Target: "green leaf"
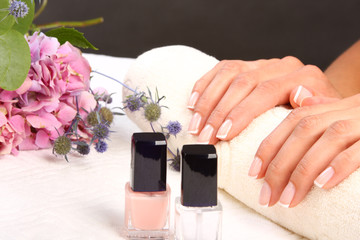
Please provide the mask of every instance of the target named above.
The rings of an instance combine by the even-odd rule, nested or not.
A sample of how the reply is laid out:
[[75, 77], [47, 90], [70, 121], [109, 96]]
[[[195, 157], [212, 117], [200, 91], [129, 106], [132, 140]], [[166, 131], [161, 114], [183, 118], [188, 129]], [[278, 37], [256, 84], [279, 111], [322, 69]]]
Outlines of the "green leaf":
[[52, 37], [56, 37], [60, 43], [60, 44], [64, 44], [67, 41], [71, 43], [72, 45], [83, 48], [85, 49], [90, 48], [94, 50], [98, 50], [99, 49], [95, 47], [82, 35], [84, 34], [78, 31], [73, 28], [66, 28], [62, 27], [60, 28], [54, 29], [47, 32], [46, 33], [47, 36]]
[[32, 22], [34, 17], [35, 6], [35, 2], [31, 0], [21, 0], [24, 2], [28, 5], [29, 9], [29, 11], [27, 15], [23, 18], [19, 18], [17, 19], [18, 23], [15, 23], [12, 28], [13, 29], [23, 34], [27, 33]]
[[22, 34], [16, 31], [11, 29], [6, 33], [0, 36], [0, 88], [11, 91], [15, 90], [20, 87], [25, 80], [27, 75], [30, 68], [31, 60], [30, 54], [30, 50], [27, 42]]
[[5, 10], [9, 8], [9, 0], [0, 0], [0, 22], [0, 35], [4, 34], [11, 29], [11, 28], [15, 22], [15, 20], [13, 16], [9, 15], [9, 11]]

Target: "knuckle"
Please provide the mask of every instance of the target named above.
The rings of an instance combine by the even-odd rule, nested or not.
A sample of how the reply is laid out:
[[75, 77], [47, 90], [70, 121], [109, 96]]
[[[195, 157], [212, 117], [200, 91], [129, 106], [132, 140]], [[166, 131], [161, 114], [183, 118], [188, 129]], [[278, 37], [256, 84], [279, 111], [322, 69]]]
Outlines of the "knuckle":
[[324, 79], [325, 77], [325, 76], [322, 70], [318, 67], [314, 65], [305, 65], [303, 69], [305, 69], [303, 70], [309, 73], [314, 77], [318, 79]]
[[325, 133], [327, 137], [331, 138], [332, 139], [338, 139], [338, 137], [346, 135], [353, 130], [351, 125], [352, 125], [349, 121], [345, 120], [341, 120], [335, 122], [329, 126]]
[[354, 157], [354, 153], [350, 150], [348, 149], [344, 151], [339, 154], [337, 158], [340, 160], [341, 164], [341, 166], [347, 167], [345, 166], [351, 166], [353, 165], [355, 161]]
[[294, 122], [298, 122], [305, 116], [304, 112], [304, 108], [297, 108], [293, 110], [292, 110], [285, 119], [287, 121]]
[[250, 76], [242, 74], [240, 74], [240, 75], [236, 77], [232, 83], [232, 86], [237, 89], [246, 89], [254, 87], [256, 85], [256, 81]]
[[224, 119], [226, 116], [225, 112], [220, 108], [216, 107], [212, 112], [208, 121], [211, 123], [218, 122], [219, 119]]
[[297, 166], [295, 170], [295, 174], [302, 177], [308, 177], [311, 173], [311, 168], [307, 162], [309, 162], [305, 159], [303, 159]]
[[211, 97], [207, 94], [203, 94], [196, 104], [194, 110], [194, 111], [202, 113], [206, 113], [206, 112], [210, 111], [211, 107], [211, 104], [210, 106], [209, 102], [211, 99]]
[[263, 149], [272, 149], [274, 146], [274, 142], [270, 134], [269, 136], [265, 138], [262, 142], [259, 147], [259, 151], [261, 151]]
[[234, 61], [228, 60], [222, 60], [223, 64], [220, 70], [220, 72], [225, 72], [238, 70], [239, 66], [239, 63]]
[[268, 167], [267, 174], [269, 174], [273, 176], [280, 176], [282, 174], [283, 170], [283, 169], [280, 163], [276, 161], [272, 161], [272, 163], [271, 161]]
[[262, 93], [266, 93], [271, 92], [271, 93], [279, 91], [280, 86], [279, 82], [269, 80], [271, 81], [266, 81], [261, 83], [257, 86], [257, 90], [261, 92]]
[[297, 58], [293, 56], [287, 56], [282, 59], [282, 60], [286, 62], [291, 65], [299, 66], [303, 66], [303, 63]]
[[296, 128], [301, 131], [310, 131], [317, 127], [320, 124], [321, 120], [318, 115], [310, 115], [312, 116], [308, 116], [301, 119], [298, 124]]

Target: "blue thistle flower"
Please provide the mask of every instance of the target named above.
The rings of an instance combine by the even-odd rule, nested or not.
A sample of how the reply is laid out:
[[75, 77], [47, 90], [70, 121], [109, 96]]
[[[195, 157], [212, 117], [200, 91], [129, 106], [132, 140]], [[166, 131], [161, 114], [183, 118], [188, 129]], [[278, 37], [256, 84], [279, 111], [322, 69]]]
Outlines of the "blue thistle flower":
[[139, 94], [136, 94], [128, 96], [124, 102], [125, 108], [127, 108], [132, 112], [139, 110], [140, 108], [144, 106], [145, 103], [143, 97], [143, 93]]
[[12, 0], [9, 9], [9, 14], [14, 16], [16, 18], [24, 18], [28, 13], [29, 9], [26, 3], [19, 0]]
[[95, 125], [92, 130], [93, 132], [94, 137], [98, 139], [104, 139], [108, 137], [109, 135], [109, 131], [110, 133], [108, 126], [108, 125], [102, 123], [98, 123], [100, 124]]
[[17, 18], [23, 18], [28, 14], [29, 10], [29, 8], [26, 3], [19, 0], [11, 0], [10, 3], [10, 5], [8, 9], [1, 9], [0, 11], [9, 11], [9, 14], [4, 17], [0, 22], [10, 15], [14, 16], [16, 22], [18, 23]]
[[182, 128], [181, 124], [177, 121], [169, 121], [169, 122], [166, 127], [166, 128], [169, 132], [169, 134], [176, 136], [182, 129]]
[[86, 142], [82, 141], [78, 143], [77, 146], [76, 150], [82, 155], [88, 155], [90, 152], [90, 147]]
[[102, 153], [106, 151], [108, 147], [107, 143], [101, 140], [99, 140], [95, 145], [95, 150], [100, 153]]

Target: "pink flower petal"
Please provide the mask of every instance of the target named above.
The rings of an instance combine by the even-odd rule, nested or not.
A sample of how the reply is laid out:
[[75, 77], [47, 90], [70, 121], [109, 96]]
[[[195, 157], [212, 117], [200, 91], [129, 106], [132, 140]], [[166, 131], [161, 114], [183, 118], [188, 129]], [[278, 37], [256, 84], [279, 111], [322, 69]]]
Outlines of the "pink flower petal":
[[51, 143], [50, 140], [49, 135], [46, 131], [42, 130], [39, 130], [36, 135], [35, 144], [40, 148], [49, 148], [51, 147]]
[[30, 136], [26, 138], [19, 144], [19, 150], [37, 150], [40, 148], [35, 144], [35, 140], [33, 136]]
[[0, 112], [0, 127], [6, 124], [7, 123], [7, 119], [5, 115], [3, 114], [5, 113]]
[[86, 110], [88, 112], [90, 112], [95, 109], [96, 105], [96, 100], [95, 100], [93, 95], [90, 93], [86, 91], [82, 91], [79, 96], [79, 104], [80, 114], [84, 119], [87, 115], [87, 114], [82, 108]]
[[16, 115], [9, 118], [9, 122], [11, 126], [17, 133], [21, 134], [25, 133], [25, 120], [22, 116], [18, 115]]
[[27, 77], [24, 82], [16, 91], [16, 93], [22, 95], [20, 94], [24, 94], [27, 90], [28, 91], [32, 85], [32, 80], [28, 77]]
[[60, 104], [60, 109], [58, 113], [57, 114], [57, 118], [63, 125], [68, 124], [73, 120], [76, 115], [76, 110], [69, 106], [63, 103]]
[[62, 124], [57, 120], [55, 116], [49, 113], [43, 113], [39, 115], [28, 115], [26, 118], [27, 121], [35, 128], [45, 128], [51, 131], [52, 130], [56, 128], [60, 128]]

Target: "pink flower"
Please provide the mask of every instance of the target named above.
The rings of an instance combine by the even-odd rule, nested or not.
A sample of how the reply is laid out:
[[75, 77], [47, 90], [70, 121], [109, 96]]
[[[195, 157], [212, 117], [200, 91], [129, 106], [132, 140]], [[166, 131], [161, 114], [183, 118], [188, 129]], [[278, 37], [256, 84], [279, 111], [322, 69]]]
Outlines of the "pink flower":
[[32, 36], [28, 37], [28, 41], [30, 49], [31, 57], [31, 62], [35, 62], [41, 59], [43, 59], [47, 56], [51, 56], [55, 54], [58, 49], [60, 45], [60, 44], [57, 39], [58, 38], [48, 37], [44, 34], [43, 33], [35, 32]]
[[74, 94], [84, 90], [88, 91], [90, 83], [90, 74], [91, 70], [90, 66], [88, 62], [82, 55], [80, 50], [74, 47], [68, 42], [67, 42], [60, 47], [57, 52], [55, 62], [57, 63], [61, 63], [60, 70], [61, 75], [62, 79], [66, 79], [65, 91]]
[[[0, 89], [0, 155], [12, 153], [16, 154], [18, 150], [31, 150], [51, 147], [51, 143], [60, 135], [64, 134], [65, 130], [68, 129], [77, 112], [75, 98], [78, 98], [80, 116], [85, 118], [87, 113], [96, 108], [96, 102], [93, 95], [89, 91], [91, 67], [85, 58], [81, 55], [81, 51], [67, 42], [61, 46], [56, 38], [47, 37], [45, 34], [36, 32], [31, 36], [27, 37], [31, 54], [31, 66], [27, 78], [20, 88], [15, 91], [7, 91]], [[79, 135], [86, 137], [90, 137], [84, 126], [80, 126]]]

